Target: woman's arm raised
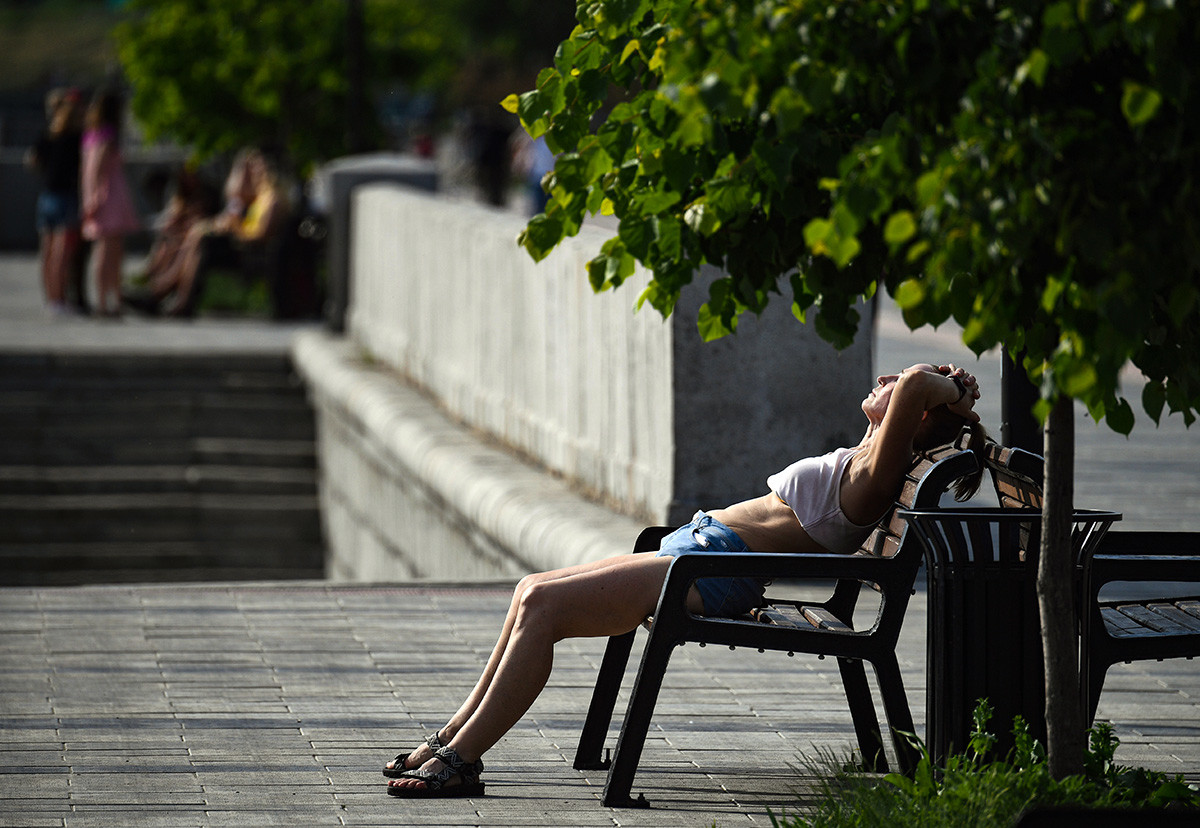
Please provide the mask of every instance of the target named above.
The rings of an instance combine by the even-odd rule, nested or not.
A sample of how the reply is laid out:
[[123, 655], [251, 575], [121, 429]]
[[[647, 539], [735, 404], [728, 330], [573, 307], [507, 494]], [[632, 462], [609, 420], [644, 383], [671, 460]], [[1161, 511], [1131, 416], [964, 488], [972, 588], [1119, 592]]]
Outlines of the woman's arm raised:
[[973, 407], [979, 393], [975, 377], [964, 370], [951, 365], [938, 367], [923, 365], [908, 369], [894, 378], [881, 377], [881, 385], [863, 405], [871, 424], [861, 460], [853, 465], [841, 488], [841, 504], [848, 517], [855, 520], [870, 519], [884, 512], [894, 499], [912, 459], [914, 440], [928, 410], [943, 405], [969, 422], [979, 421]]

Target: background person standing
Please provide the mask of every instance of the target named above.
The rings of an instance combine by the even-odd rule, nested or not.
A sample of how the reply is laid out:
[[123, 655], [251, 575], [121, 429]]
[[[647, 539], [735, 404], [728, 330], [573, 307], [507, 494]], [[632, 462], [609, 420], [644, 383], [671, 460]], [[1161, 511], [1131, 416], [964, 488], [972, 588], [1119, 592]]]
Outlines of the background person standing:
[[28, 162], [41, 176], [41, 186], [36, 205], [36, 220], [40, 241], [41, 274], [44, 298], [52, 313], [65, 313], [68, 308], [66, 298], [68, 274], [80, 239], [79, 201], [82, 124], [82, 97], [77, 89], [56, 89], [47, 94], [46, 105], [48, 124], [29, 153]]
[[101, 89], [89, 106], [82, 146], [82, 164], [81, 187], [83, 212], [82, 237], [94, 242], [93, 261], [97, 290], [96, 305], [99, 316], [119, 317], [121, 305], [120, 287], [125, 235], [137, 230], [140, 225], [125, 177], [119, 142], [122, 105], [117, 93]]

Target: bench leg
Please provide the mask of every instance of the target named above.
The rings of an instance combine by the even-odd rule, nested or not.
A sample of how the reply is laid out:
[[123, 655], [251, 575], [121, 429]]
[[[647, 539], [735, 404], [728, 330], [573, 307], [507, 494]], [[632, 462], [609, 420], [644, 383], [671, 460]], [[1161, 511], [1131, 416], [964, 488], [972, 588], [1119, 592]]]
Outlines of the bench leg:
[[888, 653], [883, 659], [873, 663], [879, 684], [881, 696], [897, 755], [897, 761], [902, 772], [910, 775], [919, 761], [920, 755], [906, 734], [915, 734], [915, 728], [908, 703], [897, 659], [894, 653]]
[[606, 649], [598, 675], [586, 719], [581, 732], [573, 767], [578, 770], [590, 770], [607, 769], [610, 763], [602, 759], [601, 754], [611, 720], [614, 707], [636, 632], [636, 628], [627, 633], [610, 637]]
[[1083, 708], [1087, 716], [1087, 722], [1089, 726], [1094, 722], [1099, 699], [1105, 680], [1109, 665], [1085, 656], [1084, 663], [1081, 667], [1080, 674]]
[[888, 769], [882, 736], [865, 672], [865, 668], [861, 659], [849, 659], [839, 657], [838, 661], [842, 679], [863, 759], [863, 766], [871, 772], [886, 773]]
[[670, 637], [657, 628], [663, 619], [656, 617], [639, 669], [606, 782], [602, 803], [608, 807], [649, 807], [644, 797], [634, 800], [631, 796], [631, 789], [654, 709], [674, 643]]

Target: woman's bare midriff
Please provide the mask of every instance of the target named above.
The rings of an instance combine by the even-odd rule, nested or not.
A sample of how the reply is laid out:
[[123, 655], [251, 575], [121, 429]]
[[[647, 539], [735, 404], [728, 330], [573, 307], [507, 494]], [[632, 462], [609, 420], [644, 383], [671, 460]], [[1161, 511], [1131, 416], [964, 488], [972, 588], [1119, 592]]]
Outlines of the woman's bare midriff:
[[709, 510], [707, 514], [729, 527], [742, 539], [750, 550], [757, 552], [828, 552], [806, 533], [792, 509], [772, 492], [757, 498], [744, 501], [723, 509]]

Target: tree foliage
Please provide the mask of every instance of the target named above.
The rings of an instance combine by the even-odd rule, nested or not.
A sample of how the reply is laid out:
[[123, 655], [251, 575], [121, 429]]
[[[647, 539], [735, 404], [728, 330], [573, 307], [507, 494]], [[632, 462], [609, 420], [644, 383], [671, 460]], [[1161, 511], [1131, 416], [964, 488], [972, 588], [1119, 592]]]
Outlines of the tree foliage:
[[819, 334], [841, 347], [853, 338], [859, 321], [853, 305], [881, 286], [894, 296], [911, 328], [953, 319], [963, 326], [965, 343], [977, 353], [1002, 343], [1025, 356], [1025, 367], [1042, 388], [1042, 415], [1058, 396], [1078, 398], [1119, 432], [1129, 432], [1135, 416], [1117, 375], [1129, 359], [1146, 375], [1141, 404], [1156, 421], [1166, 408], [1192, 421], [1200, 405], [1200, 67], [1192, 57], [1200, 34], [1200, 5], [1169, 2], [910, 0], [579, 0], [576, 27], [532, 90], [504, 101], [530, 131], [562, 153], [547, 184], [552, 197], [546, 212], [530, 221], [520, 241], [539, 259], [592, 214], [611, 213], [620, 227], [587, 268], [595, 290], [617, 287], [640, 261], [654, 276], [640, 299], [667, 315], [701, 263], [716, 263], [729, 275], [713, 284], [698, 323], [707, 338], [734, 331], [739, 316], [786, 292], [799, 319], [812, 315]]
[[[347, 3], [343, 0], [134, 0], [129, 5], [129, 19], [115, 30], [121, 63], [134, 92], [132, 109], [150, 139], [169, 138], [189, 146], [201, 157], [255, 143], [275, 143], [299, 169], [345, 152], [348, 82], [346, 71]], [[452, 19], [430, 0], [363, 0], [368, 77], [403, 78], [414, 84], [443, 82], [458, 48], [453, 45], [459, 35]]]

